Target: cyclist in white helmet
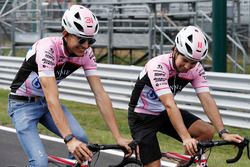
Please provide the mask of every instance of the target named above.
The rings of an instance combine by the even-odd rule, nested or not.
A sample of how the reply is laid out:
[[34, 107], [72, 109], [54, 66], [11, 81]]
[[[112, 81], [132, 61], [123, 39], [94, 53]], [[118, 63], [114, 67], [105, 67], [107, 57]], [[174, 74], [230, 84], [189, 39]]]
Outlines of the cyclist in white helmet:
[[28, 158], [30, 167], [44, 167], [48, 166], [48, 158], [44, 147], [38, 134], [37, 124], [41, 123], [48, 129], [64, 139], [64, 141], [70, 153], [79, 161], [87, 160], [91, 161], [92, 155], [91, 151], [85, 146], [88, 141], [86, 134], [74, 117], [65, 106], [60, 104], [59, 97], [58, 84], [64, 79], [78, 69], [82, 68], [89, 83], [91, 89], [95, 96], [96, 102], [100, 112], [118, 144], [126, 147], [130, 151], [128, 144], [131, 140], [126, 139], [122, 137], [118, 129], [111, 102], [100, 81], [97, 71], [97, 65], [92, 48], [90, 47], [95, 41], [94, 37], [98, 33], [99, 25], [96, 16], [88, 9], [79, 5], [72, 5], [64, 14], [62, 20], [62, 26], [63, 28], [62, 37], [48, 37], [41, 39], [34, 43], [32, 47], [27, 53], [24, 61], [10, 87], [11, 91], [9, 97], [8, 112], [16, 129], [18, 138]]
[[[205, 36], [199, 28], [194, 26], [188, 26], [180, 30], [175, 39], [175, 45], [173, 48], [171, 53], [160, 55], [151, 59], [145, 66], [141, 72], [137, 80], [132, 93], [129, 105], [128, 116], [129, 125], [133, 139], [134, 139], [139, 143], [140, 157], [145, 167], [160, 167], [160, 163], [161, 153], [156, 134], [159, 132], [170, 136], [182, 142], [187, 154], [193, 155], [197, 150], [197, 141], [203, 141], [212, 139], [216, 129], [222, 139], [229, 141], [241, 142], [243, 139], [239, 134], [230, 134], [224, 127], [222, 120], [215, 102], [210, 93], [204, 69], [199, 61], [200, 61], [206, 57], [208, 50], [208, 43]], [[182, 90], [189, 82], [195, 90], [204, 110], [213, 125], [207, 123], [191, 113], [178, 107], [175, 101], [174, 96]], [[203, 166], [207, 166], [204, 162]]]

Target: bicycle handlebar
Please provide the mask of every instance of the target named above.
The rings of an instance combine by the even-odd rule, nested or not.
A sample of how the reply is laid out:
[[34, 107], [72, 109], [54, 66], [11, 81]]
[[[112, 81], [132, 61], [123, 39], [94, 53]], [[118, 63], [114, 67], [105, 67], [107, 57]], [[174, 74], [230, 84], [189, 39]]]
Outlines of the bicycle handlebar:
[[[98, 144], [88, 144], [87, 146], [89, 150], [91, 150], [93, 152], [97, 152], [101, 150], [106, 150], [111, 149], [122, 150], [124, 154], [124, 155], [128, 154], [128, 152], [126, 148], [122, 146], [118, 145], [114, 145]], [[118, 164], [116, 165], [111, 166], [114, 167], [122, 167], [128, 162], [134, 161], [133, 162], [137, 161], [137, 163], [141, 163], [139, 162], [141, 161], [137, 160], [137, 154], [135, 153], [136, 157], [136, 159], [134, 159], [127, 157], [124, 156], [123, 160]], [[134, 141], [132, 141], [129, 145], [132, 150], [132, 152], [133, 152], [137, 151], [136, 150], [137, 143]], [[82, 163], [78, 162], [73, 166], [76, 167], [80, 167]]]
[[236, 156], [234, 158], [226, 160], [227, 163], [234, 163], [238, 161], [241, 158], [244, 148], [247, 147], [247, 155], [249, 160], [250, 160], [249, 145], [249, 140], [247, 138], [243, 138], [245, 139], [240, 143], [231, 142], [225, 141], [212, 141], [200, 142], [197, 144], [198, 148], [198, 151], [196, 155], [191, 157], [189, 161], [182, 165], [177, 166], [180, 167], [187, 167], [191, 165], [194, 161], [197, 156], [199, 161], [200, 159], [202, 154], [204, 153], [205, 149], [210, 148], [216, 146], [229, 145], [233, 145], [237, 147], [238, 147], [238, 151]]

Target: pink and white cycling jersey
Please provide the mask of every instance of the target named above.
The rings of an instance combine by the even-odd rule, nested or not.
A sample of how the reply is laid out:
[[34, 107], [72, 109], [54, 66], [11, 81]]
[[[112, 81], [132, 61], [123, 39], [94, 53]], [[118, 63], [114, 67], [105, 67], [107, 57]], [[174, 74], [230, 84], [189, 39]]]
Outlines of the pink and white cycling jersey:
[[166, 54], [158, 56], [152, 59], [146, 64], [144, 68], [141, 72], [137, 80], [130, 100], [129, 107], [130, 110], [133, 110], [138, 113], [143, 113], [148, 114], [157, 115], [164, 111], [165, 109], [159, 98], [162, 95], [171, 93], [175, 95], [179, 92], [190, 82], [197, 93], [205, 92], [209, 92], [209, 89], [204, 70], [201, 64], [197, 63], [195, 67], [191, 69], [186, 73], [178, 73], [175, 69], [173, 65], [173, 56], [171, 52], [170, 54]]
[[17, 74], [10, 87], [12, 92], [10, 93], [23, 96], [44, 96], [44, 94], [38, 77], [55, 77], [57, 82], [58, 83], [76, 70], [82, 67], [84, 70], [86, 76], [97, 75], [97, 66], [93, 52], [91, 47], [85, 50], [82, 57], [78, 57], [74, 55], [66, 55], [64, 51], [64, 47], [65, 43], [62, 37], [49, 37], [38, 40], [27, 53], [27, 54], [23, 63]]

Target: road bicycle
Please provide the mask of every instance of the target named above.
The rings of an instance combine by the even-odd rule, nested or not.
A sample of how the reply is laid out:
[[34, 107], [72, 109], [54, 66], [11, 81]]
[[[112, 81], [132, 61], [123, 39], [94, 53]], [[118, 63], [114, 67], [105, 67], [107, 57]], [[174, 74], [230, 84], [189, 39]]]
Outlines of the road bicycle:
[[[103, 167], [141, 167], [143, 166], [141, 162], [137, 156], [137, 154], [134, 154], [134, 155], [130, 157], [128, 157], [124, 156], [128, 153], [126, 149], [124, 147], [117, 145], [97, 144], [88, 144], [87, 146], [93, 153], [93, 158], [92, 162], [87, 162], [80, 163], [75, 160], [70, 159], [56, 156], [52, 155], [48, 155], [49, 164], [56, 167], [70, 166], [73, 167], [95, 167], [97, 161], [98, 161], [100, 153], [103, 150], [118, 150], [122, 151], [123, 154], [123, 158], [117, 163], [113, 162], [109, 162], [110, 165], [104, 166], [106, 165], [102, 164]], [[131, 142], [129, 145], [131, 148], [133, 153], [137, 152], [136, 151], [136, 146], [137, 146], [135, 142]]]
[[[163, 166], [170, 167], [189, 167], [193, 165], [201, 167], [206, 167], [209, 156], [206, 159], [202, 159], [202, 155], [203, 155], [208, 151], [210, 151], [209, 154], [210, 156], [211, 150], [212, 148], [217, 146], [230, 145], [234, 146], [238, 148], [238, 151], [235, 157], [231, 159], [226, 160], [226, 163], [234, 163], [238, 161], [241, 157], [245, 148], [247, 149], [247, 154], [249, 161], [250, 159], [249, 146], [249, 139], [245, 138], [241, 143], [230, 142], [226, 141], [216, 141], [210, 140], [212, 141], [199, 142], [197, 146], [198, 146], [198, 150], [195, 156], [191, 156], [174, 152], [162, 152], [162, 160], [164, 160], [162, 164]], [[123, 157], [122, 161], [119, 164], [115, 165], [109, 165], [109, 167], [134, 167], [132, 166], [139, 167], [144, 167], [136, 153], [134, 157], [128, 157], [130, 158]], [[49, 160], [55, 163], [58, 163], [66, 165], [70, 165], [76, 167], [88, 167], [94, 165], [92, 164], [88, 164], [86, 161], [84, 164], [80, 164], [73, 160], [58, 157], [54, 157], [50, 155]], [[126, 155], [126, 149], [120, 146], [116, 145], [103, 145], [93, 144], [95, 145], [90, 145], [88, 146], [90, 150], [96, 153], [100, 151], [100, 150], [111, 149], [115, 149], [122, 150]], [[130, 144], [130, 146], [135, 154], [136, 149], [137, 143], [138, 142], [134, 141]]]

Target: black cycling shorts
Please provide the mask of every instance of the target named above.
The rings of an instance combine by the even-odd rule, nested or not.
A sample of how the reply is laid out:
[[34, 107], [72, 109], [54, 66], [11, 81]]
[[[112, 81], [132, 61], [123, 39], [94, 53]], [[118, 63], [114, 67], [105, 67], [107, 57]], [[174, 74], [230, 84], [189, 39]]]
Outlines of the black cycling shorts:
[[[138, 113], [133, 112], [135, 111], [129, 109], [128, 116], [128, 121], [130, 129], [133, 139], [137, 141], [139, 143], [140, 157], [143, 164], [145, 165], [161, 158], [161, 153], [159, 144], [157, 139], [156, 132], [160, 132], [167, 135], [172, 137], [180, 141], [182, 141], [178, 134], [172, 125], [170, 121], [166, 111], [162, 112], [161, 114], [157, 116], [153, 115]], [[187, 111], [180, 109], [181, 114], [184, 121], [184, 123], [187, 129], [196, 121], [201, 119]]]

